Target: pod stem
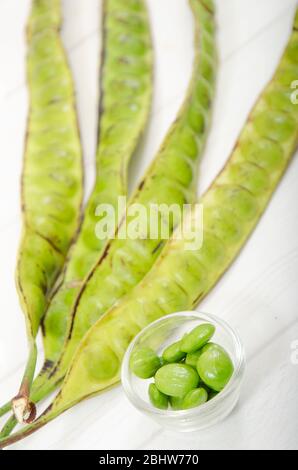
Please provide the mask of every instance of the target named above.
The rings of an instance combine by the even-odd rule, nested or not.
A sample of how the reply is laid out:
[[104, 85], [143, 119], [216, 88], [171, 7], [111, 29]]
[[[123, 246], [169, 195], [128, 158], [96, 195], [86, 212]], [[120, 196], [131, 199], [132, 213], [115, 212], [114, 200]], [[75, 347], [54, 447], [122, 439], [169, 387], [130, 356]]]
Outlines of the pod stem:
[[59, 415], [69, 407], [63, 409], [59, 409], [52, 410], [52, 405], [50, 405], [38, 419], [32, 423], [26, 426], [22, 429], [9, 436], [9, 434], [15, 426], [16, 422], [13, 416], [8, 420], [3, 429], [0, 435], [0, 450], [19, 441], [32, 434], [51, 421]]
[[[48, 385], [45, 381], [42, 388], [41, 386], [36, 389], [38, 390], [32, 390], [35, 404], [36, 403], [40, 401], [48, 395], [52, 391], [54, 391], [54, 385], [50, 391]], [[0, 418], [12, 410], [12, 400], [9, 400], [9, 401], [0, 407]]]
[[0, 409], [0, 417], [4, 416], [7, 413], [12, 409], [12, 404], [13, 400], [17, 400], [21, 397], [27, 399], [29, 405], [29, 397], [31, 386], [33, 381], [36, 364], [37, 356], [37, 350], [35, 342], [31, 345], [29, 357], [27, 362], [25, 372], [21, 384], [18, 395], [14, 399], [9, 401], [3, 405]]
[[35, 370], [36, 366], [37, 356], [37, 349], [35, 341], [33, 341], [30, 350], [30, 352], [21, 384], [18, 394], [13, 398], [12, 403], [12, 408], [15, 416], [17, 420], [20, 424], [26, 423], [30, 423], [35, 420], [36, 414], [36, 408], [34, 403], [30, 401], [30, 392], [34, 377]]
[[5, 438], [9, 436], [15, 427], [18, 423], [14, 415], [12, 415], [6, 422], [2, 429], [0, 433], [0, 440]]
[[[31, 404], [36, 408], [36, 404], [44, 399], [58, 387], [61, 381], [56, 382], [52, 382], [49, 380], [44, 386], [34, 391], [30, 399], [34, 401], [34, 405], [31, 400]], [[8, 419], [9, 420], [5, 423], [4, 427], [0, 433], [0, 439], [8, 436], [13, 430], [18, 423], [18, 421], [14, 414]], [[3, 406], [0, 410], [0, 417], [4, 415], [12, 409], [12, 402], [10, 401]], [[27, 422], [26, 424], [31, 424]]]
[[12, 407], [11, 401], [8, 402], [1, 407], [0, 408], [0, 418], [10, 411]]

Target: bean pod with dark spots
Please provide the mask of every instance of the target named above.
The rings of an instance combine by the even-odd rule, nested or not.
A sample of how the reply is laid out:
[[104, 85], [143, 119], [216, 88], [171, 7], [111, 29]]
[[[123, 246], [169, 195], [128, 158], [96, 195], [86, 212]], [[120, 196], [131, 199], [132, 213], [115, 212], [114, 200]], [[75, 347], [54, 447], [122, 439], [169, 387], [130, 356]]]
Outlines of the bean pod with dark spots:
[[82, 194], [82, 153], [76, 113], [73, 82], [59, 33], [61, 22], [60, 1], [34, 0], [27, 28], [28, 51], [27, 56], [27, 74], [29, 89], [29, 111], [22, 181], [22, 204], [23, 230], [17, 263], [16, 282], [23, 311], [25, 316], [30, 348], [29, 360], [19, 393], [14, 402], [16, 413], [21, 421], [23, 414], [29, 414], [28, 395], [34, 372], [36, 359], [35, 339], [42, 318], [46, 310], [53, 287], [65, 261], [66, 254], [76, 234], [80, 222]]

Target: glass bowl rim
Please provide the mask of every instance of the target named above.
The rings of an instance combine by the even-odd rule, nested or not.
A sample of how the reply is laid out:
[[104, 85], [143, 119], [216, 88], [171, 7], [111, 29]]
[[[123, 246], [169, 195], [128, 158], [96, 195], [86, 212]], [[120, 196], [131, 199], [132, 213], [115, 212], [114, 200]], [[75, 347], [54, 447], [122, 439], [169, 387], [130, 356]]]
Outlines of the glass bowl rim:
[[[246, 362], [244, 346], [237, 332], [224, 320], [212, 314], [201, 311], [183, 311], [163, 316], [148, 325], [140, 331], [130, 344], [125, 353], [121, 370], [121, 382], [125, 392], [130, 402], [137, 408], [142, 411], [157, 417], [163, 417], [176, 419], [179, 418], [186, 418], [191, 415], [208, 413], [208, 411], [212, 411], [215, 407], [219, 403], [241, 385], [242, 378]], [[141, 398], [134, 390], [129, 379], [129, 363], [130, 355], [135, 345], [143, 335], [158, 324], [171, 318], [180, 317], [199, 319], [200, 315], [204, 316], [206, 321], [209, 319], [219, 325], [229, 334], [235, 346], [236, 352], [233, 356], [234, 366], [234, 372], [229, 382], [223, 390], [211, 400], [200, 406], [185, 410], [174, 410], [168, 409], [164, 410], [156, 408], [152, 405]]]

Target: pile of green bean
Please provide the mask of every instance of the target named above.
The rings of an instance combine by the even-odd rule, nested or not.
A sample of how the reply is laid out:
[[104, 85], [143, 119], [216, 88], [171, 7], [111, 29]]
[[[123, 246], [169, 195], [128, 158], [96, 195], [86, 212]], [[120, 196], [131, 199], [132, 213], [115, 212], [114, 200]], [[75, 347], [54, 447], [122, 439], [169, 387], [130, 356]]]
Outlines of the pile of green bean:
[[234, 369], [233, 363], [228, 353], [219, 345], [210, 341], [215, 332], [215, 328], [212, 324], [204, 323], [195, 328], [181, 339], [170, 345], [165, 349], [160, 357], [149, 347], [138, 347], [132, 353], [130, 359], [130, 369], [138, 378], [147, 379], [154, 377], [154, 382], [150, 384], [148, 390], [149, 398], [153, 406], [160, 409], [168, 409], [169, 403], [173, 410], [183, 410], [199, 406], [210, 400], [225, 388], [232, 376]]
[[[200, 200], [204, 208], [203, 246], [188, 250], [198, 218], [196, 209], [198, 169], [210, 125], [216, 73], [215, 10], [212, 0], [189, 0], [195, 23], [195, 56], [192, 76], [185, 99], [156, 156], [131, 197], [130, 204], [139, 203], [148, 212], [152, 204], [177, 205], [191, 204], [182, 238], [177, 236], [181, 221], [174, 217], [170, 227], [170, 240], [166, 241], [159, 230], [157, 238], [123, 239], [118, 235], [122, 225], [131, 220], [128, 214], [119, 214], [121, 221], [111, 239], [98, 240], [95, 235], [96, 216], [95, 209], [101, 203], [116, 206], [118, 196], [126, 195], [128, 163], [141, 137], [149, 114], [152, 91], [153, 56], [149, 17], [144, 0], [104, 0], [101, 82], [95, 186], [83, 214], [81, 214], [82, 184], [81, 150], [71, 75], [60, 38], [61, 16], [59, 0], [33, 0], [28, 25], [28, 56], [27, 63], [30, 105], [22, 186], [24, 227], [17, 269], [17, 284], [26, 320], [30, 349], [30, 355], [18, 395], [0, 409], [0, 417], [12, 408], [14, 413], [0, 433], [0, 449], [31, 434], [77, 403], [118, 383], [122, 359], [132, 339], [149, 323], [167, 314], [194, 308], [208, 293], [232, 263], [253, 231], [297, 148], [298, 140], [298, 108], [291, 100], [291, 84], [298, 76], [298, 12], [295, 17], [291, 36], [273, 78], [258, 99], [225, 166]], [[225, 387], [233, 372], [233, 363], [222, 347], [210, 342], [214, 331], [213, 325], [202, 325], [165, 350], [160, 358], [152, 351], [138, 351], [132, 361], [132, 369], [142, 378], [155, 377], [149, 388], [150, 401], [160, 408], [187, 409], [204, 403]], [[45, 354], [44, 366], [33, 382], [36, 359], [35, 338], [42, 325]], [[59, 394], [35, 422], [35, 405], [56, 388]], [[17, 422], [31, 422], [9, 437]], [[159, 223], [162, 227], [166, 214], [161, 211]]]

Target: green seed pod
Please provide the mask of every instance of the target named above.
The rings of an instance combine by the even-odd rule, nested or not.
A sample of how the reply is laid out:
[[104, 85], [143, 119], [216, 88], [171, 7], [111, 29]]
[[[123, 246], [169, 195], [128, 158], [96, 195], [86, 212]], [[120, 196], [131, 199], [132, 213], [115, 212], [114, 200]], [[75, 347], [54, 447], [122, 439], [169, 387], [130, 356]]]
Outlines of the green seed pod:
[[156, 354], [151, 348], [140, 347], [132, 352], [130, 359], [130, 369], [136, 376], [140, 378], [147, 379], [153, 377], [157, 371], [161, 366], [161, 362], [159, 357]]
[[[78, 232], [79, 214], [69, 202], [77, 200], [82, 191], [82, 176], [78, 179], [75, 171], [81, 153], [77, 151], [78, 143], [73, 129], [77, 130], [77, 120], [74, 112], [71, 79], [62, 49], [55, 45], [57, 33], [53, 28], [60, 22], [60, 0], [34, 0], [28, 27], [30, 48], [28, 58], [28, 72], [33, 105], [30, 113], [27, 155], [33, 155], [35, 164], [25, 174], [24, 187], [28, 209], [35, 200], [43, 214], [38, 220], [39, 234], [32, 233], [28, 226], [20, 251], [18, 274], [17, 278], [23, 306], [30, 315], [33, 332], [37, 331], [41, 316], [47, 309], [43, 324], [45, 359], [41, 374], [35, 381], [35, 390], [45, 383], [66, 339], [68, 323], [67, 318], [73, 307], [84, 279], [100, 256], [109, 235], [99, 238], [96, 229], [100, 216], [96, 212], [102, 203], [114, 208], [116, 220], [121, 215], [118, 211], [118, 196], [125, 196], [127, 192], [127, 166], [142, 134], [150, 111], [153, 66], [150, 27], [145, 4], [140, 0], [137, 15], [134, 7], [123, 0], [105, 0], [103, 16], [104, 31], [103, 44], [104, 53], [101, 68], [101, 93], [99, 111], [99, 139], [96, 161], [96, 180]], [[55, 281], [64, 261], [65, 248], [74, 234], [72, 219], [77, 215], [76, 238], [69, 251], [66, 265], [59, 278], [58, 288], [48, 308], [45, 292]], [[134, 82], [142, 86], [137, 90], [125, 85], [125, 77], [129, 77], [128, 83]], [[98, 308], [99, 303], [93, 296], [89, 312]], [[38, 251], [44, 254], [44, 263], [36, 263]], [[37, 191], [48, 191], [48, 197], [36, 197]], [[134, 48], [140, 44], [146, 48], [141, 53]], [[46, 231], [47, 239], [39, 239], [42, 231]], [[88, 319], [93, 324], [94, 318], [90, 312]], [[61, 237], [69, 232], [72, 237]], [[42, 216], [48, 213], [50, 219]], [[60, 251], [54, 249], [57, 244]], [[132, 24], [139, 27], [132, 29]]]
[[182, 409], [188, 409], [192, 408], [197, 407], [205, 403], [208, 399], [208, 395], [207, 391], [203, 388], [197, 388], [187, 393], [183, 400], [182, 405]]
[[184, 396], [191, 390], [197, 387], [199, 382], [199, 378], [197, 372], [191, 367], [184, 364], [181, 364], [168, 364], [160, 368], [157, 372], [155, 376], [155, 383], [158, 389], [163, 393], [169, 396], [175, 396], [180, 397]]
[[150, 400], [150, 401], [154, 407], [161, 409], [167, 409], [168, 407], [168, 397], [164, 394], [158, 390], [158, 389], [154, 383], [151, 383], [149, 386], [148, 392]]
[[193, 329], [191, 332], [184, 336], [181, 342], [181, 350], [187, 353], [193, 353], [197, 351], [201, 348], [211, 339], [215, 332], [215, 328], [214, 325], [205, 323], [207, 324], [202, 324]]
[[224, 389], [231, 377], [233, 373], [234, 369], [233, 363], [228, 354], [222, 347], [214, 343], [210, 343], [203, 348], [202, 353], [198, 360], [197, 367], [198, 372], [202, 381], [209, 387], [213, 390], [218, 392]]
[[[28, 119], [22, 180], [22, 201], [23, 231], [18, 256], [16, 272], [16, 284], [23, 312], [25, 316], [30, 353], [20, 390], [16, 398], [12, 402], [15, 413], [21, 423], [29, 409], [28, 398], [36, 363], [36, 354], [35, 340], [42, 318], [45, 313], [54, 285], [63, 266], [68, 249], [77, 231], [80, 222], [82, 195], [82, 153], [75, 106], [74, 88], [70, 71], [63, 48], [59, 32], [61, 22], [60, 1], [56, 0], [52, 2], [48, 0], [41, 2], [34, 0], [28, 23], [27, 41], [28, 45], [27, 64], [27, 78], [29, 89], [30, 107]], [[67, 160], [67, 166], [60, 163]]]
[[[28, 332], [34, 338], [45, 310], [51, 290], [63, 265], [66, 253], [79, 225], [82, 196], [82, 155], [75, 106], [74, 89], [70, 72], [59, 34], [61, 19], [59, 0], [38, 2], [34, 0], [28, 23], [28, 43], [27, 72], [30, 96], [30, 106], [22, 183], [22, 204], [24, 223], [24, 228], [18, 260], [16, 280], [21, 302], [27, 319]], [[59, 83], [65, 83], [65, 93], [60, 95], [57, 87]], [[67, 167], [58, 167], [61, 161], [70, 156]]]
[[201, 354], [201, 350], [193, 353], [188, 353], [186, 356], [185, 362], [186, 364], [191, 366], [197, 369], [197, 365], [198, 359], [199, 358]]
[[162, 358], [168, 363], [178, 362], [184, 358], [186, 354], [180, 350], [181, 341], [179, 341], [174, 343], [169, 346], [163, 351]]

